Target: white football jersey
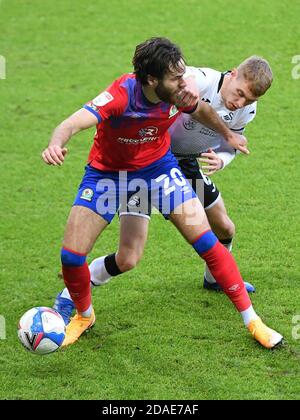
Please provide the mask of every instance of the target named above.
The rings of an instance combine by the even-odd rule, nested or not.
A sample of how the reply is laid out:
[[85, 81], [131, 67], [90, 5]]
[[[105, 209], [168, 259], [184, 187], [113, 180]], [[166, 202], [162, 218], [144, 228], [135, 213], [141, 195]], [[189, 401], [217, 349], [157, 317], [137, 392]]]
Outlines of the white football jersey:
[[[235, 151], [220, 134], [197, 121], [188, 114], [182, 114], [169, 129], [171, 136], [171, 145], [172, 151], [178, 159], [192, 157], [197, 157], [210, 148], [214, 149], [216, 153], [223, 153], [232, 155], [232, 159], [235, 155]], [[208, 68], [199, 68], [188, 66], [186, 72], [186, 76], [194, 75], [198, 86], [201, 99], [209, 104], [219, 115], [230, 129], [241, 134], [248, 123], [255, 118], [257, 102], [251, 104], [235, 111], [228, 110], [225, 106], [221, 96], [220, 91], [226, 72], [224, 73]], [[233, 159], [225, 160], [225, 165]]]

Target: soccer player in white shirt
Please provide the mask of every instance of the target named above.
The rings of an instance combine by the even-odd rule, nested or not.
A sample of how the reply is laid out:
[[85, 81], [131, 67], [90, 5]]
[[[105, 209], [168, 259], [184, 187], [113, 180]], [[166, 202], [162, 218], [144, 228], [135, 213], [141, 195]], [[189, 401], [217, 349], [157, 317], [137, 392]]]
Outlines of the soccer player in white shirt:
[[[235, 226], [228, 215], [221, 195], [216, 186], [209, 177], [218, 171], [222, 170], [231, 163], [237, 154], [235, 149], [231, 148], [223, 137], [213, 130], [205, 126], [186, 114], [182, 114], [170, 128], [172, 143], [172, 151], [179, 161], [180, 166], [185, 176], [189, 179], [203, 204], [211, 227], [221, 243], [231, 251], [233, 238], [235, 233]], [[267, 61], [260, 57], [252, 56], [246, 60], [233, 70], [222, 73], [218, 71], [208, 68], [187, 67], [186, 74], [194, 76], [202, 100], [210, 104], [217, 112], [231, 130], [242, 135], [247, 124], [253, 120], [256, 114], [257, 101], [268, 89], [271, 85], [273, 77], [271, 69]], [[204, 287], [213, 290], [222, 290], [206, 266], [204, 277]], [[245, 282], [248, 292], [254, 292], [255, 288], [249, 283]]]

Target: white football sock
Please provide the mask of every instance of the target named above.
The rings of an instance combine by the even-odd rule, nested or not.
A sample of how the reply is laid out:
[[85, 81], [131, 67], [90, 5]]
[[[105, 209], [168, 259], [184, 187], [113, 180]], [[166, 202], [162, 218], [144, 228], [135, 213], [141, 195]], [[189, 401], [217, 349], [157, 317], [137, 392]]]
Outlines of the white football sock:
[[241, 315], [243, 319], [245, 326], [248, 326], [250, 322], [258, 319], [259, 317], [254, 310], [252, 304], [247, 310], [240, 312]]
[[[215, 279], [211, 273], [207, 265], [205, 267], [205, 273], [204, 275], [207, 282], [211, 284], [217, 283]], [[223, 244], [229, 251], [230, 252], [232, 251], [233, 241], [233, 239], [231, 242], [227, 244]]]
[[111, 278], [111, 277], [108, 273], [105, 267], [104, 261], [106, 257], [107, 256], [105, 256], [94, 259], [89, 266], [91, 277], [91, 286], [100, 286], [106, 284]]

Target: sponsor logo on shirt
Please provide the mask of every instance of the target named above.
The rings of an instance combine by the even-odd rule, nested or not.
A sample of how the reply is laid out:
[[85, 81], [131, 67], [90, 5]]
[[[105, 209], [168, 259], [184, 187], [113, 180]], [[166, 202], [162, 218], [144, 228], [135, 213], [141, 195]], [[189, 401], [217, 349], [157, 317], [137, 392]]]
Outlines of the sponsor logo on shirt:
[[92, 105], [94, 105], [97, 107], [104, 106], [113, 100], [114, 98], [109, 92], [105, 91], [104, 91], [94, 99], [93, 98]]
[[155, 136], [153, 137], [146, 137], [139, 139], [135, 139], [123, 138], [119, 137], [117, 141], [120, 143], [127, 144], [137, 145], [140, 144], [148, 143], [156, 141], [159, 139], [159, 136]]
[[137, 139], [124, 138], [120, 137], [119, 136], [118, 141], [119, 143], [128, 144], [132, 144], [134, 145], [148, 143], [153, 142], [159, 139], [159, 138], [160, 137], [155, 135], [158, 134], [158, 128], [153, 126], [149, 126], [151, 127], [147, 127], [140, 129], [138, 133], [141, 138]]
[[158, 132], [158, 128], [153, 126], [151, 127], [141, 128], [143, 129], [139, 130], [139, 135], [142, 137], [150, 136], [151, 137], [155, 136]]
[[207, 136], [214, 138], [217, 137], [217, 133], [213, 130], [203, 126], [199, 132], [199, 133], [204, 135]]

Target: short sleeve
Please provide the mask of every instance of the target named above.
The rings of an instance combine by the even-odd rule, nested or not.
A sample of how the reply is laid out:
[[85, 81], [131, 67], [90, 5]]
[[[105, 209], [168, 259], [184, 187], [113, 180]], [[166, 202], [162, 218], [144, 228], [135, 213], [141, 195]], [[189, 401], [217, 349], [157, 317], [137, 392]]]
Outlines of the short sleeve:
[[102, 121], [107, 119], [112, 116], [118, 116], [123, 113], [127, 106], [128, 100], [128, 96], [126, 88], [120, 85], [119, 80], [117, 80], [104, 91], [100, 93], [97, 97], [90, 101], [85, 104], [83, 107], [92, 113], [97, 117], [99, 123]]
[[210, 75], [209, 69], [204, 68], [200, 68], [189, 66], [187, 66], [184, 78], [186, 78], [190, 76], [194, 76], [199, 91], [200, 97], [206, 94], [210, 86], [212, 81]]

